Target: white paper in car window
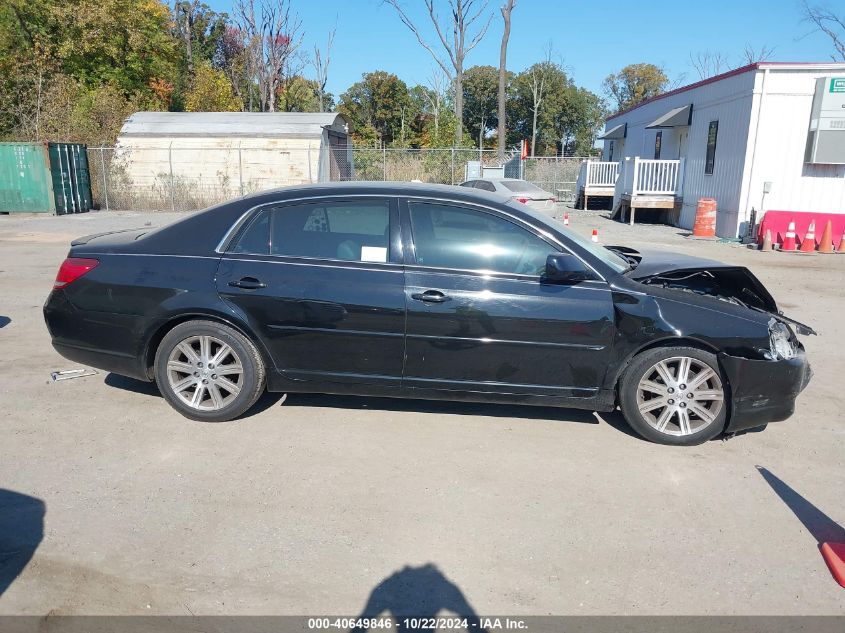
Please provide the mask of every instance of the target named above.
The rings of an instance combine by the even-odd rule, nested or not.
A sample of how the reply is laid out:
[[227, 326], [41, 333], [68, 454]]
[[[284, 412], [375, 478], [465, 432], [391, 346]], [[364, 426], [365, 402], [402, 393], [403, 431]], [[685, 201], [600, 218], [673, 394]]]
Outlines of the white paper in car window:
[[370, 262], [387, 262], [387, 248], [383, 247], [363, 246], [361, 248], [361, 261]]

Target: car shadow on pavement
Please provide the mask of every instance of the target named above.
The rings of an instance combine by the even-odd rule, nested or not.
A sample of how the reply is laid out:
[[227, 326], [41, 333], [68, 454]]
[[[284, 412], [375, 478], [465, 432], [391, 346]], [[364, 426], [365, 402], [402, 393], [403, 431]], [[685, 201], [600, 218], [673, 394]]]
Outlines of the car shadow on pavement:
[[805, 498], [763, 466], [756, 466], [758, 472], [816, 540], [819, 545], [826, 542], [840, 543], [845, 542], [845, 529], [825, 514]]
[[[452, 582], [433, 564], [429, 563], [418, 567], [407, 566], [386, 578], [373, 589], [362, 612], [356, 619], [362, 620], [392, 617], [396, 631], [401, 633], [406, 631], [425, 632], [434, 631], [436, 622], [430, 621], [437, 617], [453, 617], [467, 621], [466, 630], [485, 632], [479, 617], [458, 586]], [[352, 631], [366, 631], [371, 629], [365, 627], [355, 627]], [[375, 624], [372, 628], [379, 628], [378, 621], [361, 624]], [[416, 620], [405, 623], [405, 618]]]
[[[103, 381], [107, 386], [118, 389], [148, 396], [152, 396], [164, 400], [155, 383], [133, 379], [113, 373], [108, 373]], [[241, 420], [258, 414], [274, 406], [282, 398], [283, 394], [279, 393], [275, 393], [265, 392], [249, 410], [235, 420]]]
[[400, 412], [410, 412], [491, 417], [502, 417], [575, 422], [590, 424], [600, 424], [590, 411], [552, 407], [487, 403], [464, 402], [445, 400], [435, 400], [404, 398], [396, 398], [303, 393], [290, 393], [284, 406], [293, 406]]
[[26, 567], [43, 538], [44, 530], [45, 503], [40, 499], [6, 489], [0, 488], [0, 597]]
[[[454, 401], [304, 393], [290, 393], [285, 402], [285, 406], [292, 406], [398, 412], [409, 412], [490, 417], [502, 417], [532, 420], [544, 420], [599, 425], [602, 421], [619, 432], [641, 441], [645, 441], [630, 428], [619, 411], [607, 412], [599, 414], [579, 409], [510, 404], [483, 403]], [[156, 384], [109, 373], [103, 382], [110, 387], [144, 395], [162, 398]], [[251, 408], [237, 419], [249, 418], [274, 407], [285, 394], [265, 392]]]
[[9, 324], [11, 321], [10, 317], [0, 315], [0, 328], [2, 328]]

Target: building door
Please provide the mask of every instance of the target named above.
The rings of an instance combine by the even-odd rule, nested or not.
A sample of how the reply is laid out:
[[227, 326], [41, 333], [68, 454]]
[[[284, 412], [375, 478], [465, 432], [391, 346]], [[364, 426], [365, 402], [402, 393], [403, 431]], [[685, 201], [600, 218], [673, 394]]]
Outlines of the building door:
[[689, 127], [682, 127], [678, 129], [678, 152], [677, 159], [685, 158], [687, 154], [688, 143]]

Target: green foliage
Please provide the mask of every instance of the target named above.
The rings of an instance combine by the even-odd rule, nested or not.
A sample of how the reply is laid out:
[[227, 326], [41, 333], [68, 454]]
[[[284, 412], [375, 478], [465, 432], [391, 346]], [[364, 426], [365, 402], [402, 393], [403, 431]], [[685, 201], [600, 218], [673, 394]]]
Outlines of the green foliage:
[[174, 42], [168, 30], [170, 15], [167, 7], [158, 0], [81, 0], [73, 3], [56, 3], [55, 15], [62, 25], [60, 40], [54, 43], [62, 72], [88, 87], [92, 87], [108, 83], [118, 87], [127, 94], [146, 89], [155, 78], [172, 77], [175, 69], [172, 61], [175, 54]]
[[375, 141], [384, 144], [390, 144], [401, 138], [403, 123], [407, 126], [411, 109], [411, 101], [406, 84], [395, 75], [384, 71], [363, 74], [362, 80], [352, 85], [340, 98], [338, 109], [351, 123], [353, 140], [364, 145], [371, 144]]
[[498, 125], [498, 69], [491, 66], [474, 66], [465, 71], [463, 81], [463, 94], [464, 98], [463, 113], [463, 121], [467, 132], [477, 145], [483, 121], [484, 128], [482, 134], [486, 136], [488, 130], [494, 128]]
[[232, 86], [222, 71], [214, 68], [207, 62], [202, 62], [196, 67], [192, 85], [185, 98], [185, 110], [195, 112], [224, 112], [241, 111], [243, 107], [243, 102], [233, 94]]
[[[319, 87], [317, 81], [297, 75], [286, 80], [281, 86], [278, 97], [277, 105], [278, 111], [293, 112], [321, 112], [319, 100]], [[323, 93], [323, 111], [330, 111], [334, 106], [334, 99], [332, 93]]]
[[645, 63], [627, 65], [617, 73], [612, 74], [605, 78], [603, 85], [605, 92], [615, 103], [617, 112], [634, 106], [647, 99], [665, 92], [669, 81], [663, 69], [653, 64]]

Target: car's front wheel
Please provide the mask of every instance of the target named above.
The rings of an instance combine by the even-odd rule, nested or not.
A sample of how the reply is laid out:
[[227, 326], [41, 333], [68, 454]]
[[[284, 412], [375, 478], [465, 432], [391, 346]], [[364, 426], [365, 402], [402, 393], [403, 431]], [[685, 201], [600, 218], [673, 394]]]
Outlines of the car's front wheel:
[[265, 371], [261, 356], [251, 341], [233, 328], [213, 321], [198, 320], [178, 324], [164, 336], [157, 350], [155, 361], [155, 375], [157, 384], [164, 398], [183, 415], [194, 420], [213, 422], [229, 421], [246, 412], [264, 391]]
[[697, 445], [715, 437], [724, 429], [728, 409], [727, 392], [715, 355], [697, 348], [685, 347], [668, 347], [649, 350], [638, 355], [631, 361], [620, 383], [619, 396], [622, 411], [629, 425], [644, 438], [659, 443], [677, 445]]

